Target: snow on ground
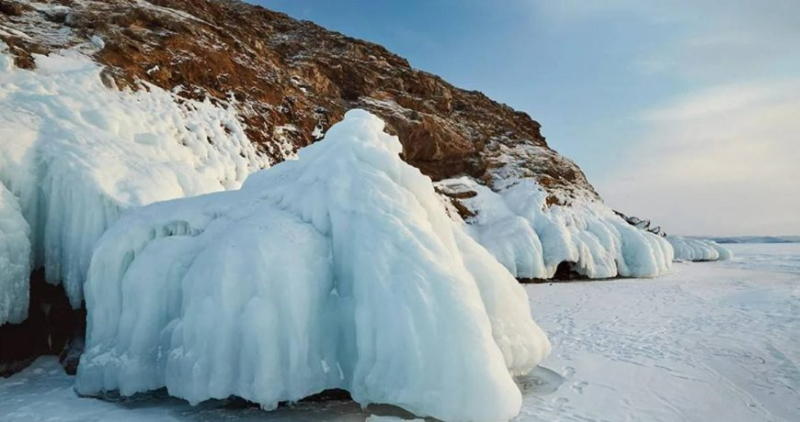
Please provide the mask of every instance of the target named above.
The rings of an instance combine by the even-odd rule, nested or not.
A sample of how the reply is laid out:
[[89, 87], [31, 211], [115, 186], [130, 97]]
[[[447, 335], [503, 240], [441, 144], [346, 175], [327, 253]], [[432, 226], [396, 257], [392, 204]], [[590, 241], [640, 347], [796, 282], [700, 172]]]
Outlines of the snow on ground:
[[629, 420], [666, 421], [797, 421], [800, 417], [800, 284], [800, 245], [788, 245], [778, 248], [771, 245], [732, 245], [735, 260], [700, 264], [676, 264], [672, 275], [658, 279], [535, 285], [527, 287], [537, 319], [548, 333], [553, 344], [553, 354], [540, 365], [555, 372], [539, 376], [552, 391], [552, 384], [560, 384], [554, 394], [527, 394], [520, 420], [541, 421]]
[[726, 244], [725, 247], [734, 251], [734, 255], [731, 260], [730, 265], [737, 268], [746, 268], [773, 271], [778, 271], [800, 273], [800, 254], [797, 252], [800, 247], [800, 243], [782, 243], [778, 244]]
[[[553, 354], [528, 376], [520, 380], [524, 393], [524, 406], [517, 421], [719, 421], [800, 421], [800, 338], [796, 334], [800, 329], [800, 244], [786, 245], [730, 245], [735, 257], [727, 262], [675, 264], [673, 274], [659, 279], [602, 281], [527, 285], [536, 318], [546, 330], [554, 344]], [[42, 358], [24, 372], [0, 381], [0, 421], [134, 421], [145, 420], [166, 421], [363, 421], [370, 413], [412, 418], [395, 407], [371, 406], [365, 411], [349, 402], [310, 403], [266, 413], [256, 408], [240, 409], [216, 400], [195, 407], [161, 393], [114, 402], [77, 397], [71, 387], [74, 378], [64, 375], [54, 357]]]

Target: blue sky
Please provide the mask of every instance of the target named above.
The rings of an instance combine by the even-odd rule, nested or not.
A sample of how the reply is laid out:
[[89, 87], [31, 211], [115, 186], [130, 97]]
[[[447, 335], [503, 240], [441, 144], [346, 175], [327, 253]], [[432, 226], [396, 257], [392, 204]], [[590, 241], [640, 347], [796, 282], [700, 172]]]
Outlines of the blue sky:
[[386, 47], [408, 59], [414, 67], [440, 75], [459, 87], [481, 90], [491, 97], [526, 112], [540, 122], [550, 145], [578, 163], [610, 206], [652, 220], [674, 233], [716, 235], [767, 234], [800, 234], [800, 46], [800, 2], [793, 0], [748, 1], [740, 0], [677, 0], [656, 3], [631, 0], [506, 0], [502, 1], [454, 0], [261, 0], [256, 3]]

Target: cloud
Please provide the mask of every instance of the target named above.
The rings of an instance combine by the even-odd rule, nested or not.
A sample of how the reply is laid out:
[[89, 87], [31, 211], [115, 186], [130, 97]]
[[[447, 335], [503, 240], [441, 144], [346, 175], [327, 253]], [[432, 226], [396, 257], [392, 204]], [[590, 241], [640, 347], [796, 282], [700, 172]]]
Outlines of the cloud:
[[787, 234], [800, 233], [800, 102], [800, 79], [775, 82], [739, 84], [713, 87], [673, 101], [668, 105], [644, 112], [640, 119], [649, 125], [642, 142], [628, 150], [623, 161], [629, 164], [623, 169], [609, 173], [599, 185], [608, 203], [630, 213], [652, 219], [678, 233], [719, 235], [734, 234]]
[[626, 147], [615, 159], [610, 152], [605, 161], [617, 163], [592, 180], [607, 202], [622, 211], [651, 219], [673, 232], [687, 234], [730, 235], [739, 234], [800, 234], [800, 56], [796, 53], [800, 40], [800, 2], [795, 0], [754, 1], [748, 0], [678, 0], [666, 2], [645, 2], [630, 0], [561, 0], [532, 2], [543, 20], [569, 31], [588, 26], [636, 28], [646, 47], [631, 58], [628, 67], [647, 77], [648, 83], [671, 87], [672, 92], [631, 115], [619, 115], [618, 121], [633, 121], [630, 138], [620, 142]]

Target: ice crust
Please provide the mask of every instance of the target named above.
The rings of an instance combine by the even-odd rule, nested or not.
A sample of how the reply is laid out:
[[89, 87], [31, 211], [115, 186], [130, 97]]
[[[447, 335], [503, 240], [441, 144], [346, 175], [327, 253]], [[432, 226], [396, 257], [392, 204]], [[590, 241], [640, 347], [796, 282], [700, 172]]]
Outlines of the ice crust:
[[[28, 274], [19, 269], [26, 266], [25, 250], [31, 250], [35, 265], [44, 267], [48, 283], [62, 283], [73, 307], [79, 307], [83, 299], [83, 285], [95, 242], [125, 210], [158, 201], [238, 188], [249, 174], [268, 165], [248, 140], [234, 109], [223, 104], [182, 99], [151, 84], [136, 92], [106, 88], [101, 77], [102, 68], [78, 50], [96, 48], [92, 44], [48, 56], [35, 56], [37, 68], [33, 71], [16, 68], [0, 42], [0, 184], [4, 185], [1, 207], [4, 222], [0, 232], [5, 247], [0, 247], [0, 286], [14, 287], [0, 289], [0, 324], [11, 315], [26, 314], [22, 305], [7, 305], [27, 297]], [[10, 222], [8, 215], [21, 213], [27, 223]]]
[[568, 207], [546, 204], [547, 194], [533, 179], [519, 179], [496, 192], [467, 177], [439, 181], [436, 186], [446, 193], [454, 194], [475, 192], [460, 199], [475, 215], [467, 219], [467, 229], [471, 236], [487, 249], [504, 266], [516, 277], [535, 279], [553, 278], [559, 263], [568, 262], [572, 270], [589, 278], [632, 277], [654, 277], [668, 272], [673, 258], [673, 247], [663, 238], [630, 225], [603, 204], [589, 201], [577, 201]]
[[540, 328], [532, 321], [526, 293], [511, 274], [449, 217], [429, 178], [401, 160], [399, 140], [383, 132], [383, 121], [365, 111], [353, 110], [327, 133], [323, 140], [300, 151], [299, 158], [252, 175], [240, 190], [158, 203], [127, 213], [99, 240], [90, 268], [85, 292], [88, 315], [87, 347], [78, 369], [77, 390], [87, 395], [115, 389], [126, 395], [166, 386], [170, 394], [194, 402], [237, 395], [269, 408], [331, 388], [346, 388], [359, 404], [382, 403], [398, 405], [418, 415], [450, 420], [507, 420], [518, 413], [522, 396], [511, 375], [528, 372], [549, 353], [549, 342]]
[[711, 240], [684, 237], [680, 236], [670, 235], [665, 238], [673, 245], [676, 260], [691, 261], [709, 261], [726, 260], [732, 258], [732, 253], [726, 248]]
[[29, 238], [30, 228], [22, 215], [20, 206], [16, 197], [0, 182], [0, 326], [6, 322], [21, 323], [27, 316], [29, 301], [29, 286], [28, 279], [31, 269], [31, 250]]

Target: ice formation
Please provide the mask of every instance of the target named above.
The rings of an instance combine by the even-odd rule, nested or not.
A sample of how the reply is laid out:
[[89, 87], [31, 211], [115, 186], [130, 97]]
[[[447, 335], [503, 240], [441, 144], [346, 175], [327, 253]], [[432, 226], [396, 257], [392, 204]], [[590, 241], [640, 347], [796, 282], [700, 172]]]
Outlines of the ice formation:
[[[83, 285], [95, 242], [125, 210], [160, 201], [238, 188], [249, 174], [270, 164], [249, 141], [233, 107], [221, 102], [187, 100], [149, 84], [137, 92], [107, 88], [101, 75], [102, 68], [85, 55], [101, 47], [95, 39], [82, 45], [47, 56], [35, 56], [36, 68], [32, 71], [15, 67], [6, 47], [0, 42], [0, 184], [9, 192], [3, 199], [3, 216], [22, 214], [27, 224], [7, 223], [3, 228], [0, 252], [0, 293], [0, 323], [24, 318], [28, 285], [25, 266], [43, 267], [49, 283], [62, 283], [74, 308], [83, 301]], [[551, 277], [560, 262], [568, 262], [591, 278], [617, 275], [650, 276], [664, 271], [665, 243], [622, 226], [600, 205], [543, 208], [544, 192], [532, 179], [517, 179], [519, 184], [502, 189], [498, 194], [467, 179], [481, 193], [472, 203], [482, 209], [469, 232], [519, 278]]]
[[[268, 165], [248, 140], [233, 108], [208, 102], [186, 100], [151, 85], [140, 91], [110, 89], [103, 84], [100, 66], [79, 51], [97, 47], [91, 43], [48, 56], [36, 56], [36, 71], [15, 68], [11, 55], [2, 52], [7, 48], [0, 42], [0, 183], [4, 187], [0, 196], [0, 301], [0, 323], [7, 319], [16, 320], [27, 312], [16, 302], [27, 296], [26, 250], [31, 250], [35, 265], [44, 267], [48, 282], [62, 282], [73, 306], [79, 307], [83, 298], [82, 287], [95, 242], [124, 210], [163, 200], [237, 188], [251, 172]], [[30, 229], [16, 217], [20, 212]]]
[[31, 270], [31, 250], [29, 238], [29, 227], [22, 215], [20, 207], [16, 197], [0, 182], [0, 326], [6, 322], [17, 323], [22, 322], [27, 316], [29, 297], [28, 277]]
[[675, 260], [694, 261], [707, 261], [726, 260], [732, 258], [732, 253], [726, 248], [711, 240], [692, 238], [688, 238], [680, 236], [669, 235], [665, 238], [673, 245]]
[[87, 347], [78, 369], [77, 390], [87, 395], [113, 389], [127, 395], [165, 386], [171, 394], [194, 402], [237, 395], [269, 408], [331, 388], [346, 388], [358, 403], [393, 403], [417, 414], [449, 420], [507, 420], [518, 413], [522, 396], [511, 375], [527, 372], [549, 353], [549, 341], [531, 318], [526, 292], [508, 272], [449, 217], [429, 178], [401, 160], [399, 140], [383, 132], [383, 121], [365, 111], [353, 110], [327, 133], [323, 140], [300, 151], [298, 161], [288, 161], [249, 177], [241, 190], [158, 203], [127, 213], [100, 239], [92, 260], [85, 289], [88, 314]]
[[630, 277], [652, 277], [668, 272], [673, 258], [673, 247], [663, 238], [630, 225], [603, 204], [587, 201], [577, 201], [570, 206], [546, 205], [547, 192], [532, 179], [517, 179], [495, 192], [467, 177], [439, 181], [436, 186], [446, 194], [461, 197], [460, 201], [476, 215], [467, 219], [467, 231], [517, 278], [552, 278], [560, 264], [566, 262], [572, 270], [589, 278]]

